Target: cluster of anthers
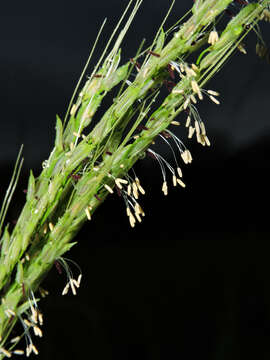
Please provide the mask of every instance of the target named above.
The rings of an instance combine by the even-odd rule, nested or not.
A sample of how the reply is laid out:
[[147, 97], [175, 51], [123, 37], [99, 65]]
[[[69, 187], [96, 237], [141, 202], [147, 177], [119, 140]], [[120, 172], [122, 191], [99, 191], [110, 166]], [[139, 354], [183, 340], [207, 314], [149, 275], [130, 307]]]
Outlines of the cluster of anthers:
[[[26, 317], [23, 318], [22, 316], [17, 314], [11, 309], [6, 309], [5, 313], [8, 318], [11, 319], [17, 316], [20, 321], [24, 331], [22, 335], [14, 337], [10, 340], [10, 344], [8, 349], [0, 347], [0, 353], [9, 358], [13, 355], [25, 355], [29, 357], [31, 353], [38, 355], [38, 351], [32, 340], [30, 330], [32, 329], [35, 336], [42, 337], [43, 333], [40, 327], [43, 325], [43, 316], [39, 309], [38, 310], [37, 302], [34, 295], [33, 291], [30, 291], [31, 297], [28, 298], [29, 304], [29, 309], [25, 311]], [[25, 352], [21, 349], [13, 349], [20, 341], [24, 336], [26, 343], [26, 348]]]
[[[76, 288], [80, 287], [82, 277], [82, 273], [80, 268], [78, 264], [71, 260], [61, 257], [55, 261], [56, 270], [57, 269], [59, 274], [62, 274], [62, 268], [66, 271], [67, 282], [62, 292], [62, 295], [66, 295], [71, 289], [72, 294], [75, 295], [77, 294]], [[72, 263], [79, 271], [79, 274], [77, 280], [74, 278], [73, 273], [70, 268], [68, 264], [68, 262]]]

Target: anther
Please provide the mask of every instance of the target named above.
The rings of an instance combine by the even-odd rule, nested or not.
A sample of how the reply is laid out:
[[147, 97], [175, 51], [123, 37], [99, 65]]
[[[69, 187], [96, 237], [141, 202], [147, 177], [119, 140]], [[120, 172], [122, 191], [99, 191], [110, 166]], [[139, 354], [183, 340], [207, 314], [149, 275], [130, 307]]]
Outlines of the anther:
[[164, 181], [162, 187], [162, 191], [166, 197], [168, 194], [168, 188], [167, 183], [168, 182]]
[[13, 351], [13, 354], [18, 355], [24, 355], [24, 351], [19, 349], [17, 349]]
[[115, 182], [118, 188], [119, 187], [120, 189], [124, 188], [122, 186], [122, 184], [128, 184], [128, 181], [120, 178], [116, 178], [115, 181]]
[[8, 351], [2, 347], [0, 348], [0, 352], [1, 352], [6, 356], [9, 358], [10, 358], [12, 354]]
[[49, 226], [49, 228], [51, 232], [54, 230], [54, 226], [50, 221]]
[[181, 177], [182, 179], [182, 172], [180, 168], [181, 167], [177, 167], [177, 172], [180, 178]]
[[209, 35], [208, 42], [209, 44], [214, 45], [219, 39], [219, 38], [218, 34], [216, 30], [212, 30], [214, 31], [211, 31]]
[[112, 195], [113, 191], [113, 190], [109, 185], [105, 184], [104, 186]]
[[180, 179], [177, 179], [177, 183], [184, 188], [186, 187], [185, 183]]
[[209, 96], [212, 101], [218, 105], [221, 103], [213, 96], [211, 95]]
[[189, 129], [188, 138], [191, 139], [195, 131], [195, 128], [191, 126], [189, 126]]
[[88, 220], [91, 220], [91, 215], [88, 207], [86, 207], [85, 210], [86, 215]]

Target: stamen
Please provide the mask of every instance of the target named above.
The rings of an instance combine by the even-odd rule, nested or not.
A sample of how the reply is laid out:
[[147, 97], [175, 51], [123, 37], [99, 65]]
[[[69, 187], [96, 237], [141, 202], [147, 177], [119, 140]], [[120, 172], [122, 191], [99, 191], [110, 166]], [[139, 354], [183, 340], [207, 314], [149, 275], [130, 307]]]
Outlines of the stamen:
[[182, 172], [180, 168], [181, 167], [177, 167], [177, 172], [180, 178], [181, 177], [182, 179]]
[[9, 358], [10, 358], [12, 354], [8, 351], [2, 347], [0, 348], [0, 352], [1, 352], [6, 356]]
[[62, 292], [62, 294], [63, 296], [67, 294], [69, 289], [69, 285], [70, 287], [69, 283], [67, 283]]
[[207, 93], [211, 95], [217, 96], [221, 95], [217, 92], [212, 90], [207, 90]]
[[166, 197], [168, 194], [168, 190], [167, 183], [168, 182], [164, 181], [162, 187], [162, 191]]
[[184, 188], [186, 187], [185, 183], [180, 179], [177, 179], [177, 183]]
[[120, 178], [116, 178], [115, 181], [116, 185], [121, 189], [123, 188], [122, 185], [123, 184], [128, 184], [128, 181]]
[[13, 354], [18, 355], [24, 355], [24, 351], [19, 349], [17, 349], [13, 351]]
[[54, 226], [50, 221], [49, 226], [49, 228], [51, 232], [54, 230]]
[[13, 338], [9, 341], [12, 343], [16, 343], [22, 338], [19, 336], [17, 336]]
[[186, 122], [185, 126], [188, 127], [190, 126], [191, 118], [192, 117], [188, 116]]
[[191, 126], [189, 126], [189, 131], [188, 138], [191, 139], [195, 131], [195, 128]]
[[104, 186], [112, 195], [113, 191], [113, 190], [109, 185], [105, 184]]
[[211, 95], [209, 96], [212, 101], [218, 105], [221, 103], [216, 99], [216, 98]]
[[214, 45], [219, 39], [219, 38], [218, 34], [216, 30], [212, 30], [214, 31], [211, 31], [209, 35], [208, 42], [209, 44]]

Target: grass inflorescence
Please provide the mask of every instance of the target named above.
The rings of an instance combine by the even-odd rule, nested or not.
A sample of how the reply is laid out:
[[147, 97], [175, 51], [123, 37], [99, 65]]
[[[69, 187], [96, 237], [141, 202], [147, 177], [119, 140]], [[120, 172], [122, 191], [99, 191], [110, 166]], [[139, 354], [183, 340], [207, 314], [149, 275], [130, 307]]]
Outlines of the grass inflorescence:
[[[241, 41], [253, 29], [258, 36], [257, 53], [262, 57], [267, 57], [266, 47], [261, 36], [258, 24], [260, 20], [269, 21], [269, 8], [270, 0], [258, 1], [250, 4], [244, 1], [235, 1], [239, 7], [223, 30], [218, 28], [221, 19], [233, 0], [197, 0], [187, 15], [170, 29], [164, 32], [166, 16], [149, 48], [143, 49], [143, 44], [131, 60], [125, 64], [121, 64], [121, 45], [126, 33], [142, 2], [138, 0], [129, 3], [106, 46], [97, 64], [82, 87], [82, 83], [92, 55], [104, 29], [105, 21], [102, 25], [82, 75], [78, 83], [63, 121], [57, 115], [55, 145], [48, 159], [43, 162], [43, 170], [37, 178], [30, 171], [26, 202], [16, 225], [10, 234], [8, 224], [3, 231], [4, 219], [22, 167], [21, 151], [18, 158], [11, 183], [4, 200], [0, 215], [1, 246], [0, 287], [2, 301], [0, 307], [0, 358], [25, 353], [16, 346], [24, 338], [26, 342], [25, 355], [39, 354], [30, 336], [42, 336], [43, 316], [38, 306], [37, 291], [44, 297], [47, 292], [39, 286], [53, 264], [60, 271], [64, 270], [67, 275], [67, 283], [61, 294], [71, 291], [75, 295], [81, 281], [81, 272], [77, 265], [71, 264], [63, 256], [75, 243], [71, 241], [85, 222], [91, 220], [95, 211], [110, 194], [116, 192], [124, 202], [131, 227], [141, 222], [145, 214], [139, 202], [140, 196], [145, 195], [144, 187], [133, 168], [137, 160], [148, 154], [161, 168], [161, 191], [167, 196], [171, 185], [185, 188], [184, 167], [192, 162], [192, 155], [186, 144], [173, 133], [173, 127], [181, 125], [177, 119], [181, 112], [186, 113], [187, 138], [196, 137], [198, 143], [204, 146], [210, 146], [205, 124], [202, 120], [197, 109], [198, 103], [207, 97], [216, 105], [220, 105], [219, 92], [205, 88], [206, 84], [221, 68], [235, 50], [245, 51]], [[151, 147], [157, 137], [161, 138], [172, 151], [175, 163], [171, 164]], [[97, 122], [95, 116], [105, 96], [109, 96], [112, 88], [118, 91], [111, 105]], [[18, 321], [18, 336], [10, 340], [10, 332]], [[196, 63], [189, 63], [190, 54], [197, 57]], [[161, 87], [166, 89], [166, 96], [162, 98]], [[74, 276], [72, 266], [78, 270], [78, 275]]]

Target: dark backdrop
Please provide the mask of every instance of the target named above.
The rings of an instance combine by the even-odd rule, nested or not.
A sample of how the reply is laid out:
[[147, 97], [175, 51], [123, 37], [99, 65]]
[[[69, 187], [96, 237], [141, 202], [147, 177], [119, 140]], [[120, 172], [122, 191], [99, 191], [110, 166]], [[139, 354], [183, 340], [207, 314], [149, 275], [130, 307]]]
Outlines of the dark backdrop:
[[[77, 238], [79, 244], [67, 255], [83, 268], [82, 286], [77, 296], [60, 297], [66, 279], [53, 270], [44, 285], [51, 293], [40, 305], [45, 317], [44, 338], [36, 342], [40, 350], [40, 359], [155, 359], [210, 359], [269, 358], [270, 308], [269, 275], [269, 157], [270, 153], [269, 90], [269, 65], [258, 59], [255, 53], [256, 36], [252, 33], [245, 42], [248, 55], [237, 53], [208, 86], [221, 92], [222, 105], [218, 106], [206, 101], [200, 104], [199, 111], [207, 127], [212, 146], [204, 149], [193, 141], [189, 145], [195, 161], [183, 171], [187, 189], [169, 189], [169, 196], [164, 198], [161, 193], [162, 178], [158, 166], [150, 159], [141, 160], [135, 168], [147, 192], [142, 203], [146, 213], [144, 223], [131, 230], [126, 217], [124, 205], [117, 196], [112, 196], [96, 213], [92, 222], [86, 225]], [[20, 2], [16, 0], [1, 6], [0, 21], [0, 89], [1, 103], [0, 142], [1, 197], [4, 194], [20, 144], [24, 143], [25, 162], [21, 179], [8, 218], [12, 222], [18, 215], [25, 199], [23, 193], [30, 167], [38, 175], [43, 160], [47, 158], [54, 141], [55, 114], [64, 115], [69, 99], [86, 60], [99, 26], [107, 15], [108, 21], [102, 40], [93, 59], [93, 66], [127, 1], [114, 0], [94, 2], [81, 0], [73, 1]], [[145, 0], [123, 45], [123, 59], [133, 56], [142, 38], [150, 42], [169, 6], [169, 2]], [[167, 26], [177, 21], [192, 4], [191, 0], [177, 0]], [[168, 148], [160, 143], [158, 151], [169, 160], [171, 156]], [[263, 26], [264, 39], [270, 45], [270, 27]], [[179, 137], [186, 138], [186, 133], [182, 127], [174, 129]]]

